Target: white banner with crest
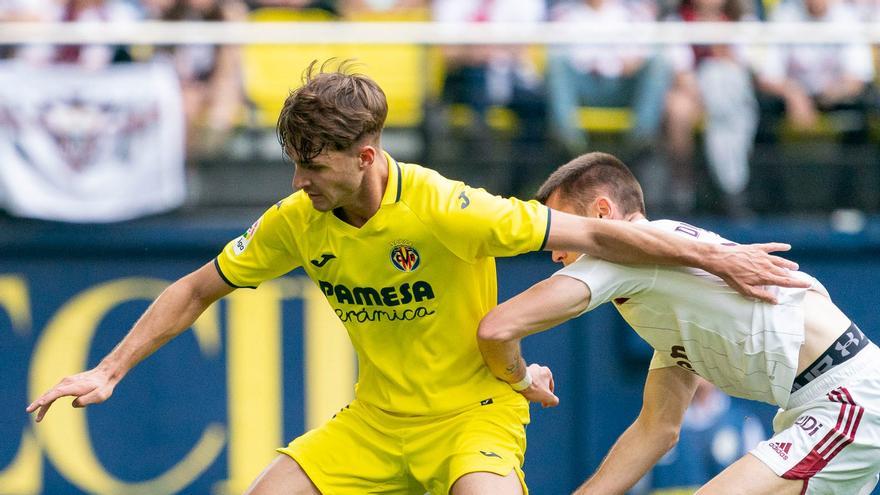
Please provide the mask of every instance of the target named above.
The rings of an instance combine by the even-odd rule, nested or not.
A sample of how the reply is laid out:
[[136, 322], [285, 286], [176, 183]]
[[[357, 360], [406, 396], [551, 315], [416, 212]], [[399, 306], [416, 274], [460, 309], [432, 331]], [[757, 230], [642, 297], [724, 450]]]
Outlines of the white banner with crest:
[[169, 210], [182, 204], [186, 194], [184, 164], [184, 120], [179, 83], [173, 68], [166, 64], [118, 64], [98, 71], [72, 66], [37, 67], [14, 61], [0, 63], [0, 193], [6, 210], [17, 216], [74, 222], [113, 222]]

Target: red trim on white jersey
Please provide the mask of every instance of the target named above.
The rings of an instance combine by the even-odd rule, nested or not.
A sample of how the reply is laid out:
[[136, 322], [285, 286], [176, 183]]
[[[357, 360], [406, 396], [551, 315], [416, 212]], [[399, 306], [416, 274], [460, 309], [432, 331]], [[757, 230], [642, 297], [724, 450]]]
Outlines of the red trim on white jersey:
[[[848, 445], [852, 443], [863, 415], [865, 408], [856, 404], [846, 387], [840, 387], [829, 392], [827, 396], [830, 401], [841, 403], [840, 410], [836, 426], [832, 429], [819, 441], [805, 458], [781, 476], [786, 479], [800, 479], [807, 480], [823, 468]], [[806, 489], [806, 482], [803, 488]]]

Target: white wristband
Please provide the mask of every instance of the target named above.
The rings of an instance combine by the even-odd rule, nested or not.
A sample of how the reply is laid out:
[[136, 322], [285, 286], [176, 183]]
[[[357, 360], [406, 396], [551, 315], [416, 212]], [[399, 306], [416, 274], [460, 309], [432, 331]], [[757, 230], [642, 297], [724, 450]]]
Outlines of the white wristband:
[[524, 378], [518, 382], [510, 384], [514, 391], [521, 392], [527, 389], [531, 386], [532, 382], [532, 378], [527, 368]]

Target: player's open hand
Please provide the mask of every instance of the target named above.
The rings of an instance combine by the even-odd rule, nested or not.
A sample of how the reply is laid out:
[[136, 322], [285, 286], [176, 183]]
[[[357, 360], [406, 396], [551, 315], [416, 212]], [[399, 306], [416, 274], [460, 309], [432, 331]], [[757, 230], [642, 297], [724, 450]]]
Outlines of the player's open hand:
[[51, 405], [60, 397], [69, 396], [75, 397], [72, 403], [73, 407], [84, 407], [91, 404], [101, 403], [110, 397], [115, 386], [104, 371], [95, 368], [63, 379], [56, 385], [39, 397], [26, 408], [27, 413], [37, 412], [36, 421], [40, 422], [46, 414]]
[[797, 263], [768, 253], [790, 250], [791, 246], [783, 243], [766, 243], [760, 244], [721, 246], [706, 270], [722, 278], [730, 287], [747, 297], [773, 303], [777, 302], [775, 296], [763, 286], [774, 286], [800, 288], [807, 288], [811, 285], [809, 281], [795, 276], [791, 270], [798, 270]]
[[528, 366], [527, 371], [532, 377], [532, 381], [531, 385], [520, 393], [531, 402], [540, 402], [544, 408], [559, 405], [559, 399], [554, 393], [555, 386], [551, 370], [547, 367], [536, 364], [532, 364]]

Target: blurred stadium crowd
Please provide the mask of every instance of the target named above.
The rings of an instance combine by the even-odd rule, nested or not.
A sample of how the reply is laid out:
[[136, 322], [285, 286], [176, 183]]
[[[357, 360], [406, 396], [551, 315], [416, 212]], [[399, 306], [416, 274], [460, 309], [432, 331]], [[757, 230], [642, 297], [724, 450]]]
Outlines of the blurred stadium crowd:
[[[190, 206], [267, 204], [284, 192], [289, 171], [272, 136], [275, 115], [288, 89], [296, 85], [308, 61], [333, 56], [359, 59], [385, 89], [391, 106], [386, 145], [400, 159], [423, 163], [498, 193], [529, 196], [549, 171], [577, 154], [593, 149], [616, 152], [633, 166], [646, 188], [649, 211], [681, 215], [712, 213], [747, 219], [756, 214], [847, 211], [875, 212], [880, 202], [875, 47], [863, 44], [728, 46], [569, 45], [561, 46], [412, 46], [334, 47], [314, 46], [0, 46], [0, 57], [33, 66], [73, 65], [97, 73], [118, 64], [162, 60], [173, 66], [180, 82]], [[687, 23], [697, 21], [734, 22], [742, 21], [852, 23], [877, 20], [880, 6], [875, 0], [143, 0], [0, 0], [0, 21], [113, 22], [139, 20], [188, 21], [334, 21], [537, 22], [582, 23], [586, 42], [590, 23], [651, 21]], [[234, 172], [245, 161], [247, 172]]]

